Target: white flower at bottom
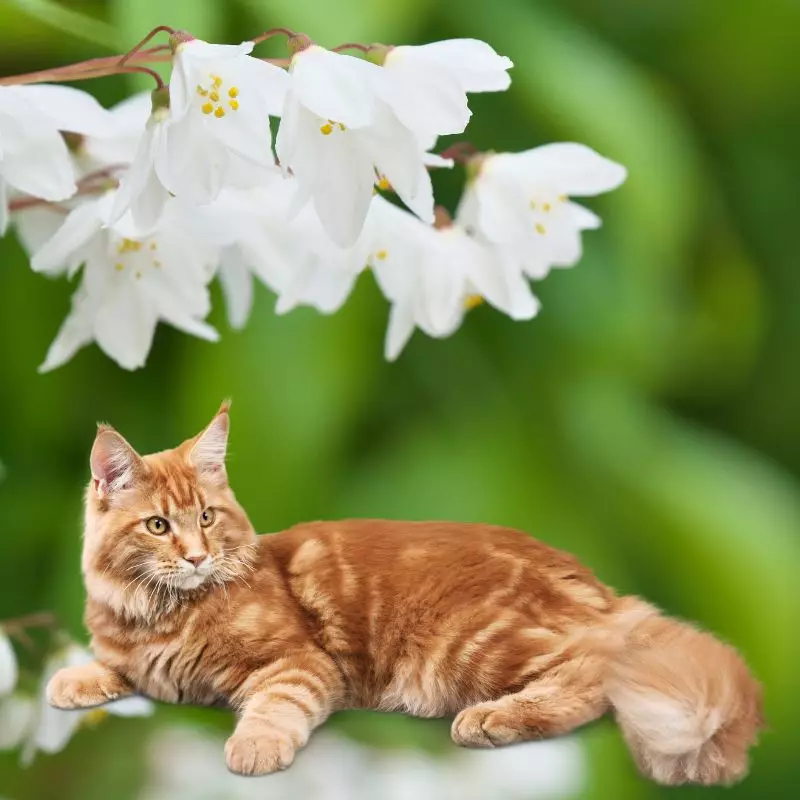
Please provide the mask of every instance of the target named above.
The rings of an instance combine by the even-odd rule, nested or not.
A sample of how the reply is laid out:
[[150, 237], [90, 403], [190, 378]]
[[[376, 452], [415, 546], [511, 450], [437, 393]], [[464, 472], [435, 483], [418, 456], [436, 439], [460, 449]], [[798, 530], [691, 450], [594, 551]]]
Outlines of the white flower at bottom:
[[533, 278], [543, 278], [552, 267], [572, 266], [580, 259], [582, 251], [580, 234], [582, 230], [600, 227], [600, 219], [592, 212], [569, 200], [570, 196], [592, 196], [617, 188], [626, 178], [626, 168], [601, 156], [586, 146], [570, 143], [554, 143], [519, 153], [487, 154], [479, 159], [476, 175], [468, 182], [457, 213], [458, 222], [490, 243], [508, 248], [517, 254], [526, 273]]
[[51, 707], [46, 698], [46, 687], [49, 681], [60, 669], [86, 664], [93, 660], [92, 655], [85, 649], [71, 642], [49, 659], [45, 667], [38, 702], [23, 751], [23, 762], [29, 764], [33, 759], [37, 751], [53, 754], [62, 751], [83, 722], [98, 712], [111, 714], [124, 717], [139, 716], [148, 716], [153, 713], [154, 707], [150, 701], [140, 696], [135, 696], [107, 703], [96, 709], [86, 709], [66, 711]]
[[114, 198], [112, 192], [79, 206], [68, 215], [55, 235], [34, 253], [31, 264], [34, 270], [53, 275], [65, 272], [72, 275], [83, 263], [84, 269], [81, 285], [73, 297], [73, 306], [39, 370], [47, 371], [62, 365], [80, 348], [94, 340], [105, 353], [126, 370], [144, 366], [158, 321], [164, 321], [185, 332], [214, 342], [218, 337], [217, 332], [203, 321], [211, 308], [207, 288], [216, 265], [217, 251], [194, 230], [190, 213], [174, 201], [169, 204], [158, 228], [147, 237], [135, 237], [126, 218], [111, 228], [102, 227]]
[[15, 654], [9, 638], [3, 631], [2, 627], [0, 627], [0, 697], [10, 694], [14, 689], [16, 685], [18, 676], [18, 668]]
[[505, 257], [501, 251], [487, 247], [468, 235], [463, 228], [453, 225], [437, 229], [427, 225], [377, 196], [373, 203], [370, 265], [384, 294], [392, 304], [385, 348], [386, 359], [395, 360], [417, 326], [432, 337], [442, 338], [450, 335], [459, 327], [467, 310], [475, 298], [483, 299], [515, 320], [531, 319], [538, 312], [539, 304], [514, 260]]

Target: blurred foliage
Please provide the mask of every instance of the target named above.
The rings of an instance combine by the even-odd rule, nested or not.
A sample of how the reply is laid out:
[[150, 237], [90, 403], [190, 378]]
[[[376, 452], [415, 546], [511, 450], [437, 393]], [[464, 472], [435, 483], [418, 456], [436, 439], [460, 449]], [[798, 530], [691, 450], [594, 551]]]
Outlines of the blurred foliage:
[[[106, 54], [110, 30], [126, 48], [160, 22], [218, 41], [236, 41], [278, 24], [302, 30], [329, 46], [345, 40], [415, 43], [456, 36], [482, 37], [516, 62], [509, 93], [474, 97], [470, 140], [483, 149], [524, 149], [549, 140], [580, 140], [630, 167], [630, 180], [619, 192], [592, 204], [606, 219], [604, 230], [586, 235], [586, 256], [577, 269], [555, 273], [539, 287], [545, 310], [531, 323], [520, 325], [480, 307], [454, 338], [440, 343], [417, 335], [395, 366], [380, 357], [387, 309], [368, 274], [342, 313], [327, 319], [305, 309], [277, 319], [267, 290], [260, 291], [251, 323], [242, 334], [227, 330], [218, 296], [212, 320], [224, 333], [216, 346], [161, 329], [146, 370], [128, 375], [92, 348], [52, 375], [35, 373], [68, 307], [71, 286], [32, 274], [13, 235], [0, 242], [0, 415], [0, 456], [8, 471], [0, 490], [4, 511], [0, 619], [52, 607], [80, 637], [83, 594], [79, 569], [81, 495], [95, 420], [110, 420], [143, 452], [171, 446], [201, 428], [224, 396], [234, 396], [231, 478], [258, 529], [271, 532], [301, 520], [349, 515], [478, 520], [513, 525], [576, 553], [622, 592], [636, 592], [711, 628], [741, 648], [764, 683], [771, 729], [755, 754], [752, 777], [733, 790], [659, 789], [636, 776], [615, 727], [606, 720], [580, 733], [594, 759], [587, 799], [649, 800], [664, 797], [794, 798], [800, 776], [797, 727], [800, 536], [800, 278], [792, 235], [799, 217], [800, 125], [799, 5], [789, 0], [604, 0], [460, 0], [396, 0], [392, 3], [298, 0], [75, 0], [60, 7], [92, 16], [95, 26], [69, 27], [66, 16], [26, 13], [27, 2], [0, 2], [0, 73], [9, 74]], [[0, 793], [15, 799], [135, 797], [142, 778], [143, 735], [151, 722], [117, 721], [78, 736], [66, 752], [21, 771], [14, 754], [0, 756]], [[440, 724], [350, 713], [333, 722], [359, 738], [389, 746], [443, 746], [447, 730]], [[222, 713], [164, 708], [155, 721], [183, 717], [226, 730], [231, 720]], [[87, 87], [106, 103], [117, 101], [135, 84], [109, 77]], [[438, 176], [441, 202], [454, 208], [462, 175]]]

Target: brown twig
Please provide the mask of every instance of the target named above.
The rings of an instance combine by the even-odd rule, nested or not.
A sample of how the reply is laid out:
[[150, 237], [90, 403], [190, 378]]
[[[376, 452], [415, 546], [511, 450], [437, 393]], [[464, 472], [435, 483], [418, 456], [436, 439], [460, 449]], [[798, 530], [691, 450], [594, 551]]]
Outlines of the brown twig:
[[257, 44], [267, 40], [277, 35], [284, 35], [291, 38], [297, 35], [295, 32], [287, 28], [279, 27], [268, 30], [250, 40], [255, 44]]
[[148, 34], [127, 53], [122, 58], [119, 63], [121, 68], [129, 59], [133, 57], [156, 35], [161, 32], [167, 32], [171, 35], [175, 35], [175, 31], [172, 27], [164, 25], [159, 25], [151, 30]]
[[466, 141], [461, 141], [454, 143], [440, 154], [441, 158], [451, 159], [457, 163], [466, 163], [472, 158], [480, 153], [480, 150], [471, 143]]
[[359, 43], [344, 43], [332, 48], [332, 52], [340, 52], [347, 49], [356, 49], [364, 53], [368, 53], [371, 49], [370, 46]]

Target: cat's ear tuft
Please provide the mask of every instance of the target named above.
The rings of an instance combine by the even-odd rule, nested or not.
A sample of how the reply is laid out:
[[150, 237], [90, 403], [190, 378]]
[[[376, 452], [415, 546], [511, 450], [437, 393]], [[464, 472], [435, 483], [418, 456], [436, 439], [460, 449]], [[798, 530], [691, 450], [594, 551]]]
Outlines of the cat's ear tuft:
[[201, 475], [224, 484], [227, 480], [225, 465], [229, 428], [229, 413], [230, 401], [225, 401], [206, 429], [196, 437], [190, 452], [190, 461]]
[[99, 424], [97, 434], [91, 451], [90, 462], [94, 489], [100, 498], [130, 486], [140, 474], [144, 467], [141, 457], [117, 431], [107, 425]]

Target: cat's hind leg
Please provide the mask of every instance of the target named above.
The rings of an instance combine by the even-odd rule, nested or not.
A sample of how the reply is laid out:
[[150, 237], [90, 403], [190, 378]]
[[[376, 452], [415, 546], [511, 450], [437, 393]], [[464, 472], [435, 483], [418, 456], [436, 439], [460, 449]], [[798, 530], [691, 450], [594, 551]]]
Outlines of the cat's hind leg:
[[561, 669], [529, 682], [518, 691], [464, 709], [456, 717], [451, 728], [451, 738], [460, 746], [489, 748], [561, 735], [602, 716], [608, 709], [598, 667], [593, 658], [582, 658], [564, 665]]

